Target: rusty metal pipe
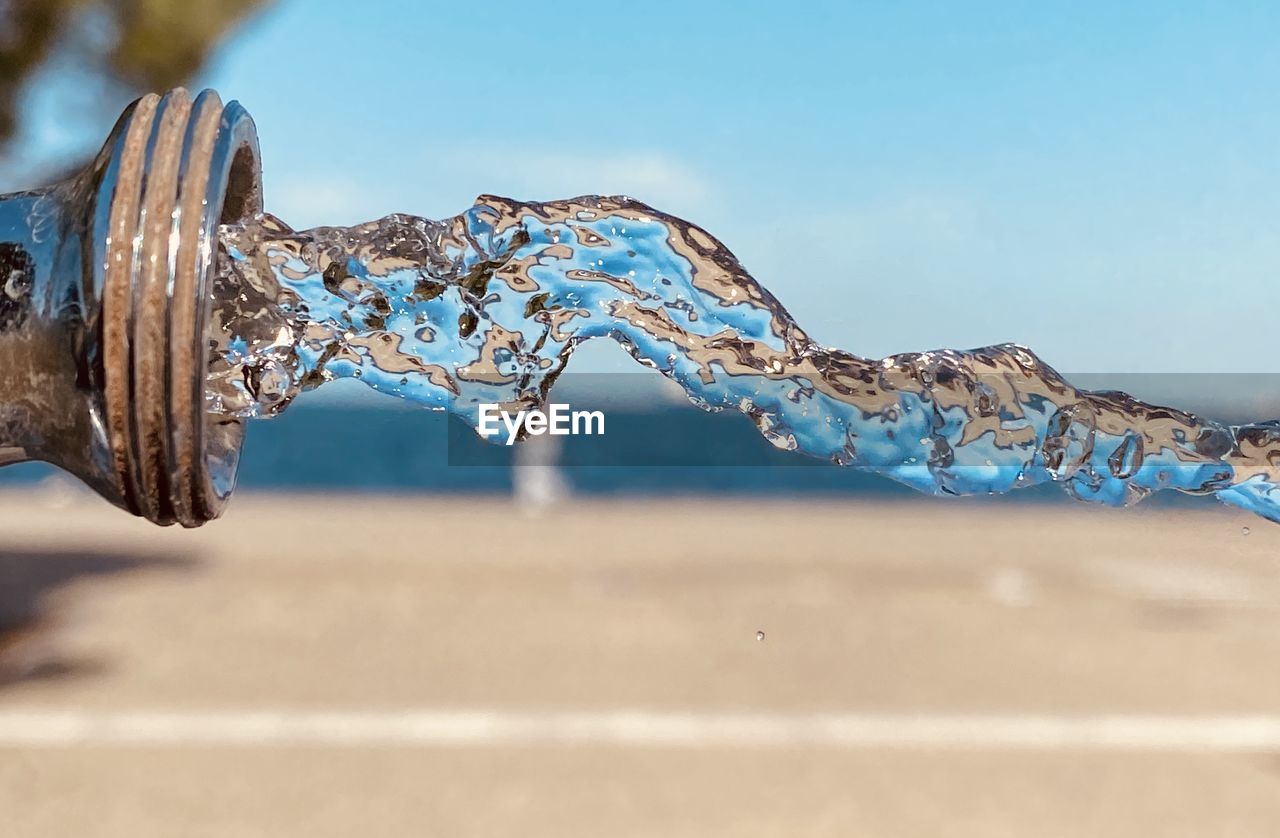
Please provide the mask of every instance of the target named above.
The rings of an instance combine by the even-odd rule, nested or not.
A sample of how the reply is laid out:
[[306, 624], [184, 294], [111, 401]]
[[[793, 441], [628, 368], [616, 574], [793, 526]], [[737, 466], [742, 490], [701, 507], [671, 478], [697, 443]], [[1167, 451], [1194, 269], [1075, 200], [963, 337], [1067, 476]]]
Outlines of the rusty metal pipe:
[[251, 117], [235, 102], [224, 105], [212, 90], [194, 97], [178, 88], [163, 96], [145, 95], [125, 110], [94, 162], [78, 176], [43, 189], [0, 197], [0, 465], [30, 460], [45, 460], [75, 475], [113, 503], [158, 524], [199, 525], [218, 516], [233, 490], [243, 434], [241, 421], [210, 415], [203, 406], [211, 282], [218, 224], [250, 218], [261, 210], [261, 174], [256, 133]]

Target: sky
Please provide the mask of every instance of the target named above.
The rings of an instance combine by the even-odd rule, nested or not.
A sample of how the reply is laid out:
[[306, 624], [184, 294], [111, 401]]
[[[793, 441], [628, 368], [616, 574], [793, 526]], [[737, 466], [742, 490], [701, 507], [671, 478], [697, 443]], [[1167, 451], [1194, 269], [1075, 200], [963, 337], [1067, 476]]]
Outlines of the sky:
[[1275, 365], [1275, 299], [1280, 261], [1280, 6], [1268, 3], [1001, 4], [810, 2], [425, 3], [394, 0], [283, 0], [252, 19], [220, 48], [198, 82], [240, 101], [255, 118], [262, 143], [266, 207], [296, 227], [359, 222], [397, 211], [439, 217], [456, 214], [485, 192], [538, 201], [588, 193], [625, 193], [701, 225], [725, 242], [817, 341], [865, 355], [1021, 341], [1061, 371], [1089, 373], [1271, 371]]

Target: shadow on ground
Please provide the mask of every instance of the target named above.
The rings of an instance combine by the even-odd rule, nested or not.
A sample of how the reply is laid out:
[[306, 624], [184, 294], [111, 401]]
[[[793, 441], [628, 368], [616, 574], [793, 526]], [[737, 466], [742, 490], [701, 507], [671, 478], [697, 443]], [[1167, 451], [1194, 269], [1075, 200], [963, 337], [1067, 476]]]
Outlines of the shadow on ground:
[[95, 674], [105, 668], [101, 661], [68, 658], [59, 652], [54, 631], [59, 625], [66, 609], [66, 595], [73, 586], [92, 585], [108, 579], [149, 569], [188, 570], [196, 565], [197, 560], [166, 555], [71, 551], [0, 550], [0, 688], [31, 680], [48, 680]]

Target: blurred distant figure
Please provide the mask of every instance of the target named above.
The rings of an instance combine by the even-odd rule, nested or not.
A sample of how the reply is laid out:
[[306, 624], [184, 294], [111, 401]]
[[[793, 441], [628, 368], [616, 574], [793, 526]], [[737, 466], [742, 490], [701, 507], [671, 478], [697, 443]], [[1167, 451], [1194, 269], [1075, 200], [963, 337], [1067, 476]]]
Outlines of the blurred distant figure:
[[534, 515], [560, 504], [571, 494], [571, 488], [557, 464], [561, 453], [560, 437], [545, 434], [530, 437], [516, 446], [513, 465], [513, 491], [516, 502], [524, 513]]

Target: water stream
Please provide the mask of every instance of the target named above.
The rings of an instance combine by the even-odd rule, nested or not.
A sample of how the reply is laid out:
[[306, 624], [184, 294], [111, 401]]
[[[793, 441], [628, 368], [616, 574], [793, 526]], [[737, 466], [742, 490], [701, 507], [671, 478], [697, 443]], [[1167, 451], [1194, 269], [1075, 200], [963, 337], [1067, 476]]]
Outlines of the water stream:
[[481, 404], [502, 404], [509, 412], [541, 407], [577, 344], [596, 337], [615, 340], [639, 362], [674, 380], [704, 410], [740, 410], [776, 446], [886, 475], [925, 492], [958, 495], [998, 493], [1055, 480], [1077, 499], [1128, 506], [1163, 488], [1209, 495], [1280, 522], [1280, 422], [1227, 426], [1119, 393], [1078, 390], [1024, 346], [1005, 344], [965, 351], [941, 350], [870, 359], [815, 344], [768, 290], [751, 277], [728, 249], [703, 229], [625, 197], [584, 197], [541, 204], [484, 195], [465, 213], [440, 221], [398, 214], [354, 227], [325, 227], [298, 232], [272, 216], [220, 229], [207, 399], [211, 411], [244, 417], [271, 416], [286, 408], [299, 393], [338, 378], [355, 377], [379, 391], [450, 411], [475, 426]]

